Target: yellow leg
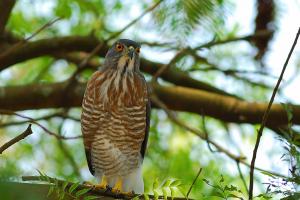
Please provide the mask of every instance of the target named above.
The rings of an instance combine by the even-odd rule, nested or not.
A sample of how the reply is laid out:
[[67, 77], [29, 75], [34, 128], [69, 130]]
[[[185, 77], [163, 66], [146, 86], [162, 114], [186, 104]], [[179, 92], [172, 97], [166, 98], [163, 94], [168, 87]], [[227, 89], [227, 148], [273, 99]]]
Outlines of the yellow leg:
[[119, 178], [112, 189], [113, 194], [114, 193], [118, 193], [122, 192], [122, 186], [123, 182], [121, 178], [120, 179]]
[[112, 189], [113, 194], [114, 193], [121, 194], [128, 196], [131, 196], [135, 193], [131, 192], [124, 192], [122, 187], [123, 181], [120, 177]]
[[95, 189], [102, 189], [102, 190], [107, 188], [108, 184], [107, 179], [105, 176], [103, 176], [100, 184], [95, 185]]

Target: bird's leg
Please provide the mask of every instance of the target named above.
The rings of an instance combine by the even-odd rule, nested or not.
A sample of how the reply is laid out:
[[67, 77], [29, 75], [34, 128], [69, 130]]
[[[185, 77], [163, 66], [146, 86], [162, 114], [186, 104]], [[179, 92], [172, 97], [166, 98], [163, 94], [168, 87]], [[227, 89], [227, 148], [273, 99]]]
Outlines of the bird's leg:
[[112, 189], [112, 192], [115, 193], [124, 195], [129, 196], [135, 195], [134, 194], [133, 190], [132, 192], [124, 192], [122, 187], [123, 183], [123, 181], [120, 177], [118, 180], [119, 181], [117, 181]]
[[122, 186], [123, 182], [121, 178], [119, 178], [112, 189], [113, 194], [114, 193], [118, 193], [122, 192]]
[[106, 176], [103, 175], [102, 178], [101, 183], [96, 185], [95, 184], [95, 189], [101, 189], [99, 190], [107, 189], [109, 187], [108, 184]]

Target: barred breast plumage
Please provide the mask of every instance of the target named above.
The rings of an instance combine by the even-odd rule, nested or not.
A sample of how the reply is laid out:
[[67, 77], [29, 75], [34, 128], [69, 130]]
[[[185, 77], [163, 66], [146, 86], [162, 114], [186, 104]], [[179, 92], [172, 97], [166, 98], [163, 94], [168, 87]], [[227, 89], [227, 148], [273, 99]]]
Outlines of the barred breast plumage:
[[[83, 100], [81, 121], [85, 147], [90, 171], [97, 176], [101, 178], [103, 175], [107, 177], [109, 186], [113, 186], [119, 177], [125, 178], [129, 176], [136, 176], [137, 172], [141, 177], [141, 170], [140, 166], [144, 156], [147, 140], [149, 121], [149, 106], [147, 85], [143, 76], [133, 70], [126, 70], [105, 69], [94, 73], [88, 83], [86, 91]], [[129, 187], [127, 182], [128, 190], [138, 190], [134, 192], [144, 192], [135, 188]], [[141, 185], [143, 183], [136, 183]]]

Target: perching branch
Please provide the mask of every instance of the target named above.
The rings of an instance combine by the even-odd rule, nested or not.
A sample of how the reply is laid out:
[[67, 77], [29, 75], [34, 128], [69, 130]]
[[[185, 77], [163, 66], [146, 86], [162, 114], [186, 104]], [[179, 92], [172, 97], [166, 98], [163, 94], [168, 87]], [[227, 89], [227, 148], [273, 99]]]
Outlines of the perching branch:
[[271, 98], [265, 111], [263, 116], [261, 125], [259, 130], [258, 130], [256, 142], [253, 152], [251, 163], [250, 171], [250, 175], [249, 194], [249, 200], [252, 200], [253, 196], [253, 186], [254, 170], [256, 157], [260, 141], [261, 138], [263, 133], [264, 128], [266, 125], [271, 111], [271, 107], [275, 98], [275, 96], [277, 92], [281, 81], [283, 77], [284, 73], [286, 69], [290, 58], [297, 43], [300, 33], [300, 28], [299, 28], [294, 41], [287, 58], [285, 62], [278, 80], [272, 94]]
[[[132, 199], [136, 196], [139, 200], [144, 200], [144, 195], [136, 194], [133, 196], [127, 196], [122, 194], [118, 194], [114, 193], [109, 190], [103, 190], [97, 189], [92, 186], [83, 184], [81, 184], [77, 187], [76, 191], [78, 191], [82, 189], [90, 188], [89, 192], [87, 192], [91, 195], [95, 195], [101, 197], [111, 197], [114, 199]], [[22, 176], [22, 180], [25, 181], [33, 181], [48, 182], [41, 176]], [[66, 187], [67, 189], [73, 185], [74, 183], [54, 178], [48, 177], [50, 183], [59, 183], [57, 184], [62, 185], [66, 182], [68, 183]], [[194, 200], [190, 198], [180, 197], [167, 197], [168, 200], [172, 200], [170, 199], [177, 200]], [[151, 199], [149, 200], [154, 200], [154, 196], [153, 195], [149, 195], [147, 196]], [[164, 199], [164, 197], [162, 196], [158, 196], [158, 199]]]
[[4, 153], [2, 152], [4, 151], [10, 147], [11, 146], [23, 139], [32, 134], [33, 133], [31, 129], [31, 124], [29, 124], [29, 125], [25, 131], [11, 140], [7, 142], [3, 145], [0, 148], [0, 154]]

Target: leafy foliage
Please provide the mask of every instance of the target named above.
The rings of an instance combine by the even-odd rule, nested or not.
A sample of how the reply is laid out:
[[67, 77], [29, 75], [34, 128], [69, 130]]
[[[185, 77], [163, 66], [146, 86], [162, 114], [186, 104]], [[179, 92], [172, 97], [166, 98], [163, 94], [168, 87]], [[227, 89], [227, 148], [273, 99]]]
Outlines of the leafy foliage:
[[231, 184], [229, 185], [225, 184], [225, 181], [223, 176], [221, 174], [221, 176], [217, 184], [212, 184], [209, 180], [205, 179], [202, 179], [207, 185], [213, 188], [214, 188], [214, 190], [212, 194], [209, 196], [215, 196], [225, 200], [230, 199], [239, 199], [243, 200], [242, 195], [242, 191], [235, 186], [231, 185]]
[[40, 180], [46, 182], [50, 183], [52, 184], [49, 189], [47, 196], [49, 197], [50, 195], [55, 194], [57, 198], [57, 199], [62, 200], [67, 196], [72, 197], [72, 199], [74, 199], [92, 200], [98, 198], [97, 196], [90, 195], [86, 194], [91, 190], [91, 188], [87, 188], [79, 189], [80, 183], [78, 182], [71, 184], [69, 182], [65, 181], [59, 181], [58, 179], [49, 177], [44, 173], [38, 170], [38, 172], [40, 175]]
[[[204, 197], [211, 199], [241, 198], [242, 184], [231, 161], [224, 156], [207, 148], [207, 143], [171, 122], [163, 112], [154, 109], [151, 117], [150, 138], [144, 165], [145, 190], [155, 196], [185, 196], [199, 166], [205, 171], [204, 181], [198, 181], [189, 197], [197, 199]], [[152, 61], [165, 63], [172, 54], [183, 46], [193, 47], [207, 42], [235, 38], [239, 33], [244, 32], [243, 20], [238, 19], [236, 23], [227, 23], [227, 17], [234, 6], [233, 1], [215, 0], [210, 1], [200, 0], [164, 0], [157, 9], [134, 25], [120, 36], [137, 40], [143, 44], [142, 57]], [[123, 27], [156, 1], [84, 0], [59, 0], [53, 1], [31, 0], [18, 0], [6, 27], [15, 39], [25, 39], [49, 21], [59, 17], [59, 21], [41, 32], [29, 41], [65, 36], [94, 36], [100, 39], [106, 38]], [[58, 143], [56, 139], [44, 134], [43, 130], [33, 127], [34, 134], [11, 149], [1, 156], [0, 169], [0, 180], [17, 180], [21, 175], [33, 173], [36, 168], [46, 172], [52, 176], [75, 182], [69, 186], [67, 181], [62, 184], [44, 173], [40, 173], [45, 181], [53, 184], [49, 191], [49, 195], [54, 194], [59, 198], [70, 196], [77, 198], [93, 199], [93, 196], [86, 196], [88, 189], [78, 190], [79, 185], [78, 181], [93, 179], [88, 170], [81, 140], [68, 140]], [[182, 58], [172, 69], [182, 69], [189, 76], [251, 101], [267, 101], [270, 89], [262, 86], [264, 82], [272, 85], [274, 78], [270, 78], [271, 70], [263, 74], [258, 63], [251, 57], [255, 50], [248, 41], [215, 46], [195, 52], [201, 61], [189, 56]], [[40, 83], [54, 83], [68, 80], [77, 71], [77, 65], [63, 58], [48, 55], [35, 58], [13, 66], [0, 73], [0, 86], [13, 86]], [[291, 199], [299, 195], [299, 138], [293, 126], [289, 122], [289, 129], [282, 130], [288, 140], [281, 139], [285, 151], [282, 159], [290, 168], [290, 179], [281, 179], [270, 173], [265, 173], [257, 177], [257, 185], [260, 192], [265, 191], [265, 185], [260, 184], [264, 177], [271, 177], [267, 193], [259, 194], [257, 198], [270, 199], [279, 194]], [[206, 122], [209, 137], [235, 153], [246, 154], [253, 143], [256, 126], [232, 124], [207, 117]], [[80, 108], [53, 109], [22, 111], [26, 115], [39, 118], [57, 112], [67, 113], [70, 117], [55, 117], [38, 121], [48, 128], [60, 134], [73, 136], [80, 134], [80, 125], [76, 119], [80, 119]], [[26, 125], [1, 126], [6, 123], [23, 121], [16, 117], [0, 116], [0, 140], [5, 141], [17, 135]], [[188, 113], [179, 113], [178, 117], [192, 126], [204, 130], [201, 117]], [[77, 76], [80, 81], [87, 81], [94, 69], [87, 69]], [[293, 115], [288, 105], [284, 104], [288, 121], [291, 122]], [[277, 153], [277, 148], [268, 153], [269, 163]], [[263, 135], [270, 144], [275, 141], [271, 136]], [[76, 52], [74, 57], [79, 58], [88, 52]], [[251, 75], [244, 72], [249, 70], [258, 72]], [[70, 162], [66, 155], [70, 155], [76, 162]], [[217, 174], [222, 174], [221, 178], [216, 181]], [[104, 60], [98, 57], [94, 60]], [[79, 169], [78, 175], [74, 169]], [[150, 198], [145, 194], [145, 199]], [[242, 170], [243, 174], [248, 170]]]
[[214, 29], [215, 34], [221, 34], [221, 30], [216, 30], [216, 27], [220, 28], [223, 26], [225, 17], [225, 1], [219, 0], [208, 1], [202, 0], [188, 0], [184, 1], [176, 0], [168, 0], [163, 2], [159, 9], [155, 13], [155, 17], [156, 21], [161, 29], [161, 31], [167, 35], [170, 34], [174, 35], [175, 34], [174, 38], [178, 38], [183, 40], [183, 43], [187, 38], [195, 29], [201, 25], [204, 28], [201, 30], [209, 30]]

